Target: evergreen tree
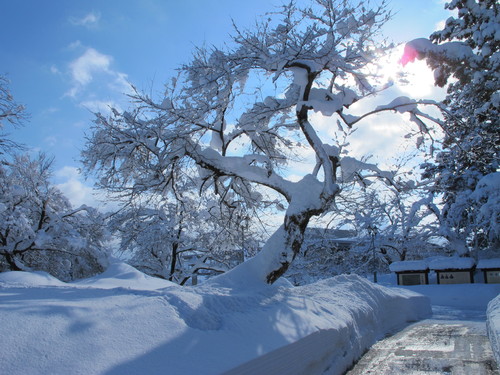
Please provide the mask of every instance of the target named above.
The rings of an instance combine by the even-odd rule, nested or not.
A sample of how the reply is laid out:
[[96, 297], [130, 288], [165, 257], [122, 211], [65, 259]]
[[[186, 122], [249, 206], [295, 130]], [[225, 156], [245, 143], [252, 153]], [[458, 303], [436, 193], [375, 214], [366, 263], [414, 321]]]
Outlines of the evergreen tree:
[[[499, 166], [500, 144], [499, 119], [500, 95], [499, 91], [500, 63], [500, 6], [496, 0], [455, 0], [446, 5], [448, 9], [457, 11], [457, 16], [448, 18], [444, 29], [433, 33], [430, 37], [430, 41], [423, 39], [414, 40], [407, 45], [403, 62], [407, 62], [416, 57], [426, 57], [428, 65], [435, 71], [436, 85], [443, 86], [448, 84], [444, 115], [445, 119], [443, 126], [445, 134], [442, 151], [437, 156], [434, 162], [425, 164], [425, 177], [436, 177], [435, 191], [443, 194], [442, 224], [448, 238], [458, 246], [457, 250], [465, 252], [471, 248], [485, 248], [499, 242], [499, 232], [490, 226], [480, 227], [478, 218], [485, 202], [474, 199], [480, 192], [472, 193], [477, 189], [479, 181], [485, 176], [496, 173]], [[490, 224], [498, 226], [499, 218], [498, 206]], [[485, 181], [498, 181], [498, 178], [490, 178]]]

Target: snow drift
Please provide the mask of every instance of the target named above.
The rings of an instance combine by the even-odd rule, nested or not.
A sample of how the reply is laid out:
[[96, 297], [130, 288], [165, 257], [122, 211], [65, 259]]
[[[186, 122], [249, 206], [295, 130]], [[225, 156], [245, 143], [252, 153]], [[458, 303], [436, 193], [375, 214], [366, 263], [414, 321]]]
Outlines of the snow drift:
[[[116, 264], [102, 275], [76, 283], [46, 283], [40, 275], [23, 272], [0, 273], [0, 338], [0, 368], [8, 374], [171, 374], [219, 374], [235, 368], [253, 368], [256, 358], [267, 360], [269, 370], [289, 374], [342, 373], [376, 340], [412, 321], [431, 315], [429, 299], [408, 290], [382, 287], [357, 276], [340, 276], [302, 287], [279, 285], [250, 286], [246, 289], [224, 287], [209, 283], [196, 287], [181, 287], [168, 283], [158, 290], [159, 284], [129, 266]], [[303, 345], [309, 350], [295, 350]], [[294, 353], [292, 362], [289, 353]]]

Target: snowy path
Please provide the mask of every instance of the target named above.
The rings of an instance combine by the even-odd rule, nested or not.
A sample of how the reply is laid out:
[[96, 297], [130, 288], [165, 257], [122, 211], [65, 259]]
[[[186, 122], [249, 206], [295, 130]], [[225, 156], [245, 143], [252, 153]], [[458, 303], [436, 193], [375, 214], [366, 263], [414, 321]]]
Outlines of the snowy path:
[[486, 325], [483, 311], [459, 310], [444, 307], [434, 306], [434, 317], [412, 325], [398, 333], [375, 344], [346, 375], [364, 375], [368, 374], [385, 375], [393, 374], [460, 375], [485, 375], [500, 374], [497, 368], [486, 332]]

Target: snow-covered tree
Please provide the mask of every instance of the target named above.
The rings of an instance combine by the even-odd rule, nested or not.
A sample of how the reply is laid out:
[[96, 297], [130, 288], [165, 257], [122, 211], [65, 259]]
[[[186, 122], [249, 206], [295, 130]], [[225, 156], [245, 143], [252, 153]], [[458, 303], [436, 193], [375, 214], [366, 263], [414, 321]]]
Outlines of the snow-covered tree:
[[343, 273], [368, 274], [372, 272], [389, 272], [388, 265], [395, 261], [425, 258], [440, 253], [447, 254], [449, 250], [444, 247], [446, 242], [439, 232], [438, 218], [439, 212], [428, 189], [432, 184], [428, 181], [421, 181], [413, 171], [415, 152], [399, 157], [391, 169], [394, 174], [390, 185], [377, 182], [366, 187], [353, 184], [341, 185], [341, 191], [335, 200], [337, 209], [311, 225], [323, 226], [323, 229], [315, 228], [306, 231], [306, 237], [302, 247], [300, 260], [296, 260], [286, 275], [296, 283], [302, 283], [329, 277]]
[[23, 105], [17, 103], [10, 92], [8, 79], [4, 76], [0, 74], [0, 155], [8, 151], [11, 151], [19, 146], [14, 142], [8, 138], [5, 128], [7, 124], [14, 126], [18, 126], [22, 125], [28, 116]]
[[369, 188], [360, 189], [353, 186], [348, 190], [342, 193], [339, 203], [343, 203], [343, 210], [348, 216], [342, 221], [342, 225], [348, 225], [356, 229], [361, 240], [355, 247], [359, 253], [370, 251], [372, 236], [369, 229], [376, 227], [376, 252], [379, 264], [383, 263], [387, 264], [408, 259], [419, 259], [430, 255], [437, 249], [436, 242], [444, 246], [446, 242], [440, 233], [439, 220], [440, 214], [435, 202], [435, 198], [432, 192], [433, 186], [433, 180], [424, 179], [414, 170], [418, 168], [421, 159], [420, 150], [412, 150], [397, 156], [393, 162], [391, 169], [394, 175], [390, 184], [377, 183]]
[[0, 166], [0, 271], [13, 270], [43, 270], [63, 280], [69, 280], [85, 277], [102, 271], [106, 261], [106, 254], [103, 248], [105, 234], [102, 214], [89, 207], [83, 206], [74, 210], [65, 196], [50, 183], [50, 171], [52, 160], [42, 154], [33, 160], [26, 156], [13, 155], [13, 160]]
[[295, 285], [302, 285], [328, 278], [345, 273], [356, 273], [359, 263], [355, 257], [351, 255], [350, 248], [359, 242], [355, 231], [349, 230], [343, 230], [320, 227], [308, 227], [306, 231], [304, 240], [300, 254], [292, 264], [285, 275], [286, 278]]
[[192, 277], [202, 272], [216, 274], [229, 270], [244, 260], [244, 247], [255, 246], [248, 238], [245, 243], [242, 230], [249, 230], [243, 227], [245, 220], [241, 220], [241, 214], [236, 209], [230, 210], [223, 206], [219, 206], [217, 201], [201, 201], [188, 192], [184, 192], [180, 200], [173, 202], [163, 199], [154, 202], [150, 200], [142, 205], [128, 204], [111, 218], [111, 228], [120, 239], [120, 250], [133, 255], [128, 262], [135, 267], [148, 274], [173, 281], [182, 285]]
[[[359, 122], [369, 114], [392, 110], [411, 113], [411, 119], [422, 126], [425, 115], [419, 109], [419, 104], [429, 104], [401, 97], [362, 115], [348, 112], [352, 104], [378, 91], [370, 82], [372, 60], [388, 47], [375, 40], [375, 35], [389, 16], [384, 5], [369, 10], [363, 1], [354, 6], [349, 1], [315, 0], [310, 7], [300, 8], [292, 2], [273, 14], [268, 15], [252, 30], [242, 30], [236, 27], [232, 45], [221, 49], [214, 47], [197, 49], [192, 61], [180, 68], [178, 77], [167, 85], [165, 96], [157, 101], [140, 93], [133, 95], [135, 109], [121, 113], [115, 110], [109, 118], [98, 113], [93, 130], [83, 154], [86, 168], [97, 172], [100, 186], [119, 193], [131, 195], [166, 194], [174, 188], [174, 177], [197, 165], [200, 192], [210, 191], [219, 196], [220, 203], [230, 206], [235, 200], [251, 210], [261, 205], [268, 190], [287, 202], [283, 223], [266, 243], [260, 253], [239, 267], [244, 278], [252, 277], [263, 282], [273, 283], [284, 273], [299, 252], [309, 220], [334, 208], [333, 202], [339, 192], [338, 179], [362, 181], [371, 178], [391, 179], [391, 174], [383, 172], [375, 166], [340, 154], [337, 146], [322, 138], [314, 123], [314, 116], [332, 117], [332, 126], [348, 128]], [[286, 163], [301, 150], [313, 153], [317, 163], [297, 181], [287, 178]], [[228, 273], [230, 282], [236, 282], [236, 273]]]
[[488, 206], [496, 212], [490, 216], [491, 221], [482, 220], [479, 215], [484, 211], [480, 202], [471, 205], [471, 194], [477, 189], [479, 181], [492, 174], [498, 173], [500, 154], [500, 49], [500, 7], [497, 0], [452, 0], [446, 7], [457, 12], [457, 16], [451, 17], [447, 20], [444, 29], [433, 33], [429, 39], [417, 39], [407, 44], [402, 62], [409, 62], [416, 58], [424, 58], [435, 73], [436, 84], [440, 86], [448, 85], [448, 94], [444, 102], [447, 108], [444, 112], [445, 121], [443, 125], [445, 133], [442, 152], [438, 154], [435, 162], [426, 164], [426, 177], [436, 177], [435, 191], [444, 194], [442, 217], [443, 231], [459, 253], [465, 253], [471, 249], [498, 246], [499, 241], [498, 224], [500, 217], [500, 206]]
[[364, 202], [359, 207], [354, 216], [354, 221], [360, 228], [360, 233], [364, 234], [364, 239], [357, 247], [358, 252], [370, 250], [370, 234], [367, 229], [376, 225], [377, 230], [376, 253], [380, 263], [390, 264], [395, 261], [410, 259], [418, 259], [430, 255], [435, 248], [436, 241], [441, 239], [437, 222], [435, 206], [431, 195], [425, 196], [420, 196], [411, 192], [390, 188], [381, 194], [373, 191], [366, 192]]

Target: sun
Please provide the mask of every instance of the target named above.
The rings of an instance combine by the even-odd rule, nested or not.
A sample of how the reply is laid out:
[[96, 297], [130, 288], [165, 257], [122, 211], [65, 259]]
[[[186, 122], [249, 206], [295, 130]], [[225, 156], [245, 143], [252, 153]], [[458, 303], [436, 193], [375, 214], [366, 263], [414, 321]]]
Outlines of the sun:
[[376, 73], [382, 83], [392, 83], [396, 81], [399, 74], [398, 72], [402, 69], [398, 61], [399, 49], [400, 48], [396, 47], [388, 54], [383, 57], [377, 61], [377, 71]]
[[431, 69], [429, 68], [424, 60], [415, 60], [402, 65], [402, 59], [404, 52], [404, 46], [402, 45], [394, 48], [392, 51], [377, 62], [377, 74], [382, 84], [397, 86], [398, 89], [402, 92], [416, 98], [425, 98], [434, 93], [436, 89], [434, 85], [434, 75]]

